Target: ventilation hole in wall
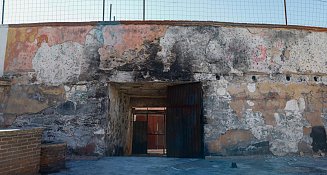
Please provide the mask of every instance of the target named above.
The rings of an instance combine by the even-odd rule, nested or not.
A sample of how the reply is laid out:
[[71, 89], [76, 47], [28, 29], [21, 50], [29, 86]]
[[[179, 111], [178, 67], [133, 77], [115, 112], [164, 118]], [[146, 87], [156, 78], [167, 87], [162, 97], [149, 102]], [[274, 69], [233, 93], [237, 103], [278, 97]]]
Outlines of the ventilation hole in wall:
[[290, 81], [291, 80], [291, 76], [287, 75], [286, 78], [287, 81]]
[[220, 80], [221, 78], [221, 76], [220, 75], [216, 75], [216, 80]]
[[252, 80], [256, 82], [257, 80], [256, 76], [252, 76]]
[[314, 79], [315, 83], [316, 82], [318, 81], [318, 77], [315, 76]]

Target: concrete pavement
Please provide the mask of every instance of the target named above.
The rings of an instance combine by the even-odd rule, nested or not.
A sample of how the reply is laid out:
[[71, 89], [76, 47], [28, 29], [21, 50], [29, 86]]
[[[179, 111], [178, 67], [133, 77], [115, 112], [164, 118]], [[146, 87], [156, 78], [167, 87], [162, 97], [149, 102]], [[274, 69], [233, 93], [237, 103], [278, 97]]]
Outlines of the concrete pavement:
[[[108, 157], [97, 160], [87, 160], [71, 161], [67, 162], [67, 169], [55, 175], [122, 175], [141, 174], [168, 175], [190, 174], [201, 175], [214, 174], [251, 175], [261, 175], [284, 174], [293, 175], [304, 174], [308, 175], [309, 174], [323, 175], [327, 174], [327, 158], [299, 157], [284, 157], [262, 156], [249, 156], [245, 157], [208, 157], [204, 160], [198, 159], [183, 159], [159, 157]], [[231, 168], [232, 161], [236, 163], [238, 168]]]

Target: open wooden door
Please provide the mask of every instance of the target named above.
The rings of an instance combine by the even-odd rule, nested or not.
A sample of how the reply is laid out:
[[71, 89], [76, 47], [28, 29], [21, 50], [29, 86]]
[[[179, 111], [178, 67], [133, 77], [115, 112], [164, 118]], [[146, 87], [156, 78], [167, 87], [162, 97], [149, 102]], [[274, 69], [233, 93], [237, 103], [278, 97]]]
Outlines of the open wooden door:
[[195, 158], [204, 158], [203, 128], [203, 123], [202, 100], [203, 96], [202, 91], [202, 87], [201, 83], [191, 83], [189, 84], [185, 84], [168, 87], [167, 101], [168, 103], [167, 108], [166, 131], [167, 153], [168, 157]]

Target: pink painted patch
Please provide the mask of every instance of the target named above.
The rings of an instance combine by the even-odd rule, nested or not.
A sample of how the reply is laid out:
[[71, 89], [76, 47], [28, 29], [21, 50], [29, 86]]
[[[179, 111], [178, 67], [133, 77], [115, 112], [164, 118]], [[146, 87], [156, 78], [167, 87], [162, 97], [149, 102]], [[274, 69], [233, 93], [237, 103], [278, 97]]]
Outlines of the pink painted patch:
[[253, 61], [257, 63], [260, 62], [265, 61], [267, 57], [267, 48], [265, 46], [261, 45], [260, 45], [258, 46], [257, 46], [253, 52]]
[[39, 47], [41, 47], [42, 43], [46, 43], [50, 46], [63, 43], [69, 41], [84, 44], [86, 36], [93, 27], [94, 26], [65, 26], [49, 27], [39, 26], [41, 27], [19, 28], [10, 28], [9, 30], [7, 48], [5, 62], [5, 72], [18, 72], [33, 71], [32, 61]]
[[7, 72], [24, 71], [30, 71], [32, 68], [32, 60], [34, 56], [37, 51], [38, 47], [35, 43], [23, 42], [25, 43], [18, 42], [11, 48], [11, 52], [15, 52], [16, 53], [12, 54], [13, 58], [10, 58], [10, 62], [8, 59], [5, 65], [5, 71]]
[[107, 26], [103, 29], [104, 41], [104, 45], [107, 46], [113, 46], [119, 55], [122, 55], [124, 51], [131, 50], [138, 50], [142, 48], [143, 44], [147, 41], [152, 41], [163, 36], [165, 34], [167, 27], [165, 26], [154, 26], [142, 25], [144, 26], [137, 25], [139, 26], [133, 25], [119, 25], [115, 26]]
[[64, 26], [62, 27], [42, 27], [38, 29], [38, 36], [45, 36], [48, 38], [47, 42], [49, 46], [53, 46], [54, 45], [63, 43], [68, 41], [80, 43], [78, 44], [84, 44], [86, 37], [86, 36], [89, 32], [95, 26]]

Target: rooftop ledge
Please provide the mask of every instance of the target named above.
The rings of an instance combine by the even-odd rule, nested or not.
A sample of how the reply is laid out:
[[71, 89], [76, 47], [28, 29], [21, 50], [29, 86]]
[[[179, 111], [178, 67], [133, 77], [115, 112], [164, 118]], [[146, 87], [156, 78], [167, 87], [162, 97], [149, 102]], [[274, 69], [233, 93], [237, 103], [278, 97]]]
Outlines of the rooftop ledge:
[[43, 127], [27, 127], [25, 128], [6, 128], [0, 129], [0, 137], [4, 136], [20, 134], [25, 134], [38, 133], [42, 133], [44, 129]]
[[4, 132], [17, 131], [21, 129], [0, 129], [0, 132]]
[[82, 22], [49, 22], [41, 23], [19, 24], [10, 24], [7, 26], [12, 27], [23, 27], [46, 26], [75, 26], [92, 25], [96, 26], [97, 25], [159, 25], [182, 26], [210, 26], [235, 27], [258, 28], [290, 29], [305, 30], [306, 30], [322, 32], [327, 32], [327, 28], [310, 26], [285, 25], [277, 24], [264, 24], [242, 23], [221, 22], [209, 21], [176, 21], [165, 20], [161, 21], [155, 20], [150, 20], [148, 21], [104, 21]]

